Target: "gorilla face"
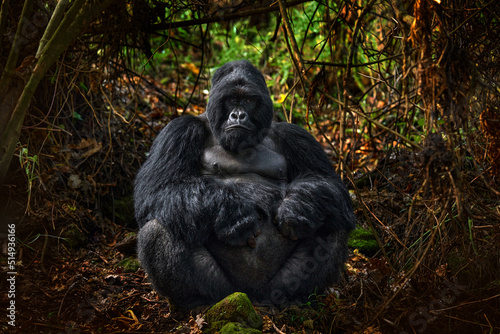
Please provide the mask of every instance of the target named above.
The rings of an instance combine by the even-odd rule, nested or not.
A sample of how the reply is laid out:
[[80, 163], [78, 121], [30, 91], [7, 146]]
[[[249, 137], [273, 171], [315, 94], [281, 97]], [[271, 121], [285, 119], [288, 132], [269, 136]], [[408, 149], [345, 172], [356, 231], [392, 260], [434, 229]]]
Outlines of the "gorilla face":
[[227, 64], [223, 66], [214, 74], [210, 98], [206, 112], [210, 126], [215, 138], [224, 149], [234, 153], [256, 146], [266, 135], [271, 125], [273, 114], [272, 102], [270, 98], [264, 78], [249, 62], [242, 61]]
[[238, 152], [257, 145], [267, 133], [268, 126], [259, 121], [259, 116], [258, 107], [260, 103], [258, 98], [254, 96], [249, 96], [243, 95], [232, 95], [224, 100], [222, 106], [225, 117], [220, 119], [223, 123], [217, 126], [215, 137], [223, 148], [231, 152]]

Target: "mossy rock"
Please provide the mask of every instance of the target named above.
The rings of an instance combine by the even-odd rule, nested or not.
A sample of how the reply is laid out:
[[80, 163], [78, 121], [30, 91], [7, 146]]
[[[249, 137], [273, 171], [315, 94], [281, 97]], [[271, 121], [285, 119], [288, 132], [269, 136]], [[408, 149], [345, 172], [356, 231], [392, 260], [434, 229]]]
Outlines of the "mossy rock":
[[370, 229], [357, 228], [351, 232], [348, 243], [348, 246], [353, 249], [358, 249], [362, 253], [369, 256], [373, 255], [379, 250], [379, 246], [373, 233]]
[[[258, 329], [262, 328], [263, 320], [261, 316], [257, 314], [251, 302], [245, 293], [235, 292], [222, 300], [208, 310], [205, 316], [208, 326], [205, 327], [208, 333], [222, 332], [222, 329], [227, 326], [224, 333], [255, 333], [252, 331], [243, 331], [243, 329]], [[230, 323], [237, 323], [240, 325], [230, 325]]]
[[135, 272], [139, 269], [140, 265], [140, 263], [138, 259], [131, 257], [124, 259], [114, 266], [117, 267], [122, 267], [125, 273], [126, 272]]

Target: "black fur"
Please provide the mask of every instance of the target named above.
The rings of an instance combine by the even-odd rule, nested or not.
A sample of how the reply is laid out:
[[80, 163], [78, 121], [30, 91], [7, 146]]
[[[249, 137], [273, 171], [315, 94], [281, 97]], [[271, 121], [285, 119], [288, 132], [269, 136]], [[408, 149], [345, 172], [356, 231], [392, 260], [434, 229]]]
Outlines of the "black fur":
[[[155, 140], [149, 157], [138, 173], [135, 185], [135, 202], [136, 218], [140, 227], [138, 249], [139, 258], [155, 288], [159, 293], [168, 297], [173, 304], [184, 309], [211, 304], [236, 291], [246, 292], [254, 301], [268, 304], [283, 305], [304, 301], [312, 293], [323, 289], [337, 281], [340, 269], [347, 256], [347, 236], [355, 221], [348, 192], [332, 168], [325, 153], [315, 139], [303, 129], [292, 124], [272, 122], [273, 110], [272, 103], [262, 74], [247, 61], [235, 61], [222, 66], [213, 77], [209, 102], [205, 114], [198, 117], [186, 116], [171, 121]], [[238, 111], [245, 114], [246, 129], [230, 130], [232, 105], [237, 105]], [[235, 103], [226, 103], [229, 98], [237, 99]]]

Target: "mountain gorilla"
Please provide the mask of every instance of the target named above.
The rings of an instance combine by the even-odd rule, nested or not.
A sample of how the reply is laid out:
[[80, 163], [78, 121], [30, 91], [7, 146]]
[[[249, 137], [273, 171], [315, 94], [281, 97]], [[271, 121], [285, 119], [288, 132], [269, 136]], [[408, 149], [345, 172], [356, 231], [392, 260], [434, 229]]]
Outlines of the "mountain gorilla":
[[159, 134], [153, 145], [148, 159], [139, 171], [135, 184], [135, 210], [140, 229], [138, 239], [138, 256], [155, 289], [177, 307], [187, 310], [199, 306], [213, 304], [234, 291], [246, 292], [254, 302], [281, 306], [304, 301], [311, 293], [320, 292], [338, 279], [340, 270], [347, 256], [347, 234], [356, 225], [348, 191], [333, 170], [322, 148], [311, 135], [301, 128], [292, 124], [273, 122], [273, 107], [264, 78], [260, 72], [247, 61], [235, 61], [223, 65], [213, 76], [209, 102], [205, 113], [197, 117], [185, 116], [173, 120]]

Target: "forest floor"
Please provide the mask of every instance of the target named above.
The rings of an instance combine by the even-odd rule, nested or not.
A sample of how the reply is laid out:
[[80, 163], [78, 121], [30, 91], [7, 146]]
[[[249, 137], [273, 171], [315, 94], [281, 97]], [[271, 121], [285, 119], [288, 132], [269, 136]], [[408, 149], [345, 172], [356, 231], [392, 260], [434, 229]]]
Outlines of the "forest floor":
[[[198, 333], [203, 320], [203, 310], [191, 314], [176, 312], [170, 309], [167, 301], [156, 294], [142, 269], [137, 269], [134, 262], [134, 232], [108, 221], [108, 231], [87, 235], [71, 247], [50, 237], [43, 237], [24, 247], [19, 255], [16, 297], [17, 312], [15, 329], [2, 324], [2, 332], [11, 333]], [[405, 281], [404, 276], [395, 277], [384, 259], [378, 256], [369, 258], [352, 250], [341, 285], [332, 288], [329, 295], [314, 296], [315, 305], [305, 304], [283, 310], [264, 308], [256, 309], [264, 318], [264, 333], [411, 333], [412, 327], [415, 333], [500, 333], [500, 312], [498, 308], [498, 287], [491, 286], [471, 291], [465, 286], [446, 280], [446, 268], [439, 272]], [[4, 310], [8, 305], [5, 296], [0, 305]], [[400, 284], [406, 285], [398, 290]]]
[[[199, 333], [203, 326], [203, 309], [191, 314], [172, 311], [167, 301], [157, 295], [135, 259], [135, 235], [137, 228], [130, 222], [131, 200], [127, 194], [140, 159], [133, 155], [139, 150], [147, 150], [133, 134], [140, 132], [144, 139], [163, 126], [170, 116], [165, 117], [158, 90], [148, 90], [150, 108], [131, 124], [120, 122], [108, 123], [115, 145], [110, 156], [98, 141], [83, 138], [63, 147], [51, 147], [53, 166], [42, 169], [40, 178], [45, 185], [28, 200], [25, 187], [25, 176], [17, 174], [8, 184], [11, 201], [18, 203], [16, 233], [17, 240], [15, 298], [16, 308], [15, 327], [8, 326], [2, 319], [0, 332], [14, 333]], [[461, 260], [462, 269], [456, 270], [446, 260], [437, 270], [427, 268], [410, 277], [404, 270], [394, 270], [380, 250], [366, 255], [356, 249], [351, 249], [341, 283], [331, 288], [328, 294], [311, 296], [313, 302], [282, 310], [258, 307], [257, 311], [264, 317], [263, 333], [500, 333], [500, 283], [497, 278], [481, 286], [474, 279], [474, 258]], [[420, 188], [424, 178], [412, 167], [411, 155], [401, 154], [387, 163], [383, 173], [374, 173], [367, 186], [360, 182], [361, 196], [378, 221], [397, 227], [397, 221], [407, 213], [408, 206], [402, 192]], [[85, 123], [79, 130], [80, 136], [90, 138], [94, 123]], [[500, 242], [500, 225], [495, 223], [491, 235], [493, 244]], [[359, 201], [354, 199], [359, 226], [365, 224]], [[498, 247], [492, 250], [491, 267], [498, 268]], [[373, 156], [362, 156], [358, 162], [358, 167], [372, 163]], [[0, 287], [7, 287], [7, 270], [1, 270]], [[5, 310], [12, 299], [2, 294], [0, 307]], [[468, 272], [465, 280], [456, 280], [457, 272]], [[109, 167], [106, 176], [97, 181], [96, 175]], [[112, 215], [105, 207], [112, 201]], [[1, 266], [6, 269], [6, 258], [2, 257]], [[126, 117], [126, 110], [116, 109]], [[118, 195], [117, 188], [126, 189]]]

